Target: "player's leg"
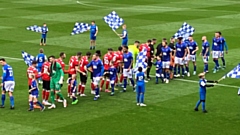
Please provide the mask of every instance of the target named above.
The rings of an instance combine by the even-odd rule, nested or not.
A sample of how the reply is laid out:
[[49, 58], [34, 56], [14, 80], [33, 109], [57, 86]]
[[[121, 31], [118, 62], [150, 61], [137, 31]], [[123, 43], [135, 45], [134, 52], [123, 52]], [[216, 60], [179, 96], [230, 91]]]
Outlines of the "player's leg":
[[28, 111], [34, 111], [34, 107], [33, 98], [32, 94], [29, 94], [29, 107]]
[[138, 87], [140, 87], [137, 83], [136, 90], [136, 96], [137, 106], [141, 105], [140, 104], [140, 94], [141, 88]]
[[115, 85], [115, 81], [116, 79], [115, 78], [111, 78], [110, 85], [111, 83], [111, 96], [115, 95], [114, 94]]
[[45, 106], [45, 102], [46, 90], [46, 84], [47, 86], [46, 82], [48, 81], [43, 80], [42, 91], [42, 102]]
[[127, 85], [128, 73], [128, 69], [123, 69], [123, 91], [121, 92], [126, 92]]
[[71, 92], [72, 96], [71, 94], [72, 98], [72, 103], [70, 104], [74, 105], [78, 103], [78, 100], [76, 94], [76, 90], [74, 89], [73, 88]]
[[41, 107], [40, 110], [43, 111], [45, 110], [45, 106], [40, 102], [39, 103], [38, 96], [38, 92], [33, 96], [33, 100], [36, 101], [37, 104]]
[[44, 45], [43, 44], [43, 34], [41, 35], [40, 46]]
[[51, 79], [50, 82], [50, 94], [51, 104], [53, 104], [49, 107], [48, 108], [48, 109], [52, 109], [56, 108], [55, 101], [55, 91], [54, 91], [56, 88], [55, 82], [57, 82], [53, 79]]
[[141, 87], [140, 100], [140, 106], [146, 106], [146, 104], [144, 104], [144, 99], [145, 87], [143, 83], [140, 87]]
[[218, 60], [219, 56], [219, 52], [217, 51], [213, 51], [213, 54], [212, 55], [214, 63], [215, 63], [215, 67], [213, 73], [216, 73], [218, 69], [219, 65]]
[[128, 73], [128, 77], [133, 87], [133, 91], [135, 91], [135, 86], [136, 88], [135, 83], [133, 77], [133, 70], [131, 68]]
[[147, 73], [147, 79], [150, 80], [151, 79], [150, 74], [151, 69], [152, 65], [151, 58], [148, 58], [148, 62]]
[[67, 93], [68, 91], [67, 97], [71, 97], [71, 86], [69, 81], [72, 76], [72, 74], [68, 74], [68, 81], [67, 79], [68, 86]]
[[189, 63], [191, 59], [191, 55], [190, 58], [186, 57], [184, 61], [183, 59], [183, 63], [185, 68], [184, 74], [188, 74], [187, 75], [189, 78], [190, 76]]
[[83, 74], [81, 73], [79, 73], [80, 79], [80, 83], [79, 81], [77, 94], [78, 95], [80, 96], [81, 95], [82, 83], [82, 78]]
[[13, 81], [8, 81], [3, 85], [5, 85], [6, 93], [7, 91], [10, 99], [10, 109], [14, 109], [14, 100], [13, 93], [15, 86], [15, 82]]
[[205, 114], [207, 112], [205, 108], [206, 95], [207, 94], [203, 92], [203, 93], [200, 94], [200, 96], [202, 104], [202, 110]]
[[223, 67], [221, 68], [225, 69], [226, 67], [226, 65], [224, 55], [224, 51], [222, 51], [221, 53], [221, 57], [220, 55], [222, 61]]
[[96, 36], [93, 36], [92, 49], [95, 50], [96, 46]]
[[46, 34], [44, 34], [43, 43], [44, 47], [46, 44]]
[[159, 82], [160, 75], [156, 70], [156, 72], [155, 79], [156, 77], [155, 82], [157, 85]]
[[81, 98], [82, 97], [86, 96], [84, 92], [85, 91], [85, 87], [87, 82], [87, 75], [83, 75], [82, 78], [81, 83], [82, 81], [82, 83], [80, 94]]
[[108, 92], [112, 92], [109, 90], [110, 79], [110, 75], [109, 70], [106, 75], [106, 85], [105, 83], [106, 87], [105, 92], [110, 93]]
[[108, 71], [106, 70], [104, 70], [104, 75], [101, 81], [100, 82], [100, 91], [102, 92], [103, 87], [106, 79], [106, 75]]
[[45, 99], [44, 105], [50, 105], [52, 104], [48, 102], [48, 100], [50, 93], [50, 81], [45, 81], [45, 97], [44, 101]]
[[100, 98], [99, 89], [99, 84], [100, 78], [98, 77], [93, 77], [94, 84], [95, 90], [95, 95], [94, 99], [95, 101], [98, 100], [99, 96]]
[[90, 75], [91, 79], [91, 94], [95, 95], [96, 93], [95, 94], [95, 89], [93, 77], [93, 75], [92, 71]]
[[193, 64], [194, 69], [193, 74], [194, 75], [196, 75], [197, 68], [196, 59], [196, 55], [192, 55], [191, 58], [191, 60]]
[[4, 108], [5, 107], [6, 93], [5, 84], [3, 82], [2, 90], [1, 103], [2, 101], [0, 108]]

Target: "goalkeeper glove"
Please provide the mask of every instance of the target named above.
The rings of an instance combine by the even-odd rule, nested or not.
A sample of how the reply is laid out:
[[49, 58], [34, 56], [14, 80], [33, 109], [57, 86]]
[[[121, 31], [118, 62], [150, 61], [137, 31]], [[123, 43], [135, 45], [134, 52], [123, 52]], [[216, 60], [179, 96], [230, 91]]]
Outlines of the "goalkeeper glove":
[[63, 77], [62, 75], [59, 81], [59, 84], [63, 84]]

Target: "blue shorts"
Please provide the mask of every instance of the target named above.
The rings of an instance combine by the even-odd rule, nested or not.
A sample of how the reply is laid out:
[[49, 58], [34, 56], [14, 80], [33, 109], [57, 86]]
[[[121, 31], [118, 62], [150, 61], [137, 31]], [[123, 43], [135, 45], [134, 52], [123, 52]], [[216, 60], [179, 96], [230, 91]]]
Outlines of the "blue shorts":
[[76, 93], [76, 89], [71, 88], [71, 93]]
[[200, 100], [205, 100], [206, 98], [206, 93], [202, 93], [201, 91], [200, 96]]
[[127, 39], [123, 39], [122, 42], [123, 47], [124, 46], [128, 46], [128, 40]]
[[42, 64], [38, 64], [40, 65], [37, 65], [37, 68], [38, 72], [41, 72], [42, 66]]
[[47, 35], [46, 34], [42, 34], [42, 38], [46, 38]]
[[96, 34], [90, 34], [90, 40], [96, 40], [96, 36], [93, 36]]
[[138, 94], [139, 93], [145, 93], [145, 84], [137, 84], [136, 89]]
[[35, 90], [31, 91], [31, 96], [34, 97], [38, 98], [39, 97], [39, 93], [38, 90]]
[[115, 81], [116, 79], [116, 77], [111, 77], [110, 75], [110, 81]]

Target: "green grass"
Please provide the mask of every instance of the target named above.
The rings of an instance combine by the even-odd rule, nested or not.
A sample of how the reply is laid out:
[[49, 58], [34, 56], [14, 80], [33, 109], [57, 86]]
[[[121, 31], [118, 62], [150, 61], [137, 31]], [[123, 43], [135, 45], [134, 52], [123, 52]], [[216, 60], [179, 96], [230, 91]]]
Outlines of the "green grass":
[[[220, 71], [216, 74], [208, 73], [207, 78], [216, 80], [220, 78], [238, 64], [240, 59], [239, 54], [239, 32], [240, 28], [239, 23], [240, 18], [239, 11], [239, 6], [240, 2], [235, 0], [170, 0], [166, 1], [160, 0], [134, 0], [136, 1], [124, 0], [119, 1], [113, 0], [92, 0], [84, 1], [85, 5], [78, 4], [73, 0], [0, 0], [0, 56], [5, 57], [8, 63], [13, 67], [16, 80], [15, 97], [16, 108], [13, 112], [7, 108], [0, 110], [0, 123], [1, 125], [0, 132], [9, 135], [74, 135], [78, 134], [87, 135], [97, 134], [102, 135], [107, 135], [111, 134], [118, 135], [187, 135], [237, 135], [240, 131], [239, 127], [240, 119], [239, 99], [237, 96], [237, 87], [231, 87], [239, 84], [238, 79], [227, 79], [221, 82], [223, 85], [208, 89], [206, 106], [209, 113], [207, 114], [192, 111], [198, 98], [198, 90], [197, 77], [193, 76], [184, 80], [174, 80], [167, 84], [154, 85], [154, 81], [147, 83], [145, 101], [148, 106], [144, 108], [137, 107], [135, 104], [135, 93], [131, 92], [131, 87], [127, 93], [121, 93], [117, 92], [116, 96], [112, 97], [105, 93], [101, 93], [101, 98], [98, 102], [93, 101], [93, 97], [90, 93], [89, 81], [86, 90], [87, 97], [79, 98], [79, 104], [74, 106], [70, 104], [67, 108], [63, 108], [61, 104], [57, 104], [57, 109], [53, 110], [47, 110], [41, 114], [37, 109], [34, 113], [27, 112], [28, 106], [28, 89], [26, 75], [25, 77], [27, 67], [21, 59], [21, 51], [24, 50], [33, 55], [37, 55], [39, 48], [40, 34], [25, 30], [26, 26], [35, 25], [40, 25], [44, 22], [48, 23], [49, 31], [47, 42], [47, 46], [44, 46], [45, 54], [58, 56], [61, 51], [66, 52], [67, 56], [66, 63], [71, 55], [75, 55], [77, 51], [87, 52], [89, 45], [89, 32], [74, 36], [69, 36], [75, 22], [77, 21], [90, 23], [91, 20], [95, 20], [99, 28], [99, 33], [97, 41], [97, 48], [105, 52], [107, 48], [111, 47], [115, 49], [121, 44], [121, 41], [104, 22], [102, 18], [114, 9], [125, 21], [128, 27], [130, 43], [132, 43], [136, 40], [143, 42], [150, 38], [156, 38], [160, 41], [163, 37], [170, 38], [182, 24], [183, 22], [187, 22], [197, 29], [193, 37], [201, 45], [201, 36], [206, 35], [210, 41], [213, 36], [215, 31], [221, 31], [226, 39], [229, 46], [229, 53], [226, 57], [227, 65], [227, 69]], [[198, 56], [198, 72], [202, 72], [203, 66], [201, 58]], [[66, 96], [66, 84], [62, 91]], [[210, 60], [210, 70], [214, 65]], [[6, 107], [8, 107], [9, 103], [7, 98]], [[191, 80], [194, 82], [186, 82], [186, 80]], [[7, 57], [18, 58], [20, 59], [12, 59]], [[120, 33], [122, 30], [116, 30]], [[72, 101], [68, 99], [69, 103]]]

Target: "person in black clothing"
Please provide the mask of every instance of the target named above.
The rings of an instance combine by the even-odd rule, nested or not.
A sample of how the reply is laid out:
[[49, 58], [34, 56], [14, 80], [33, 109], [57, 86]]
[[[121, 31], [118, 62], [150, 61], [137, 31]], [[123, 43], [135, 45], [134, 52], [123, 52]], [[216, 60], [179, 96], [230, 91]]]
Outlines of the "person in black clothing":
[[167, 42], [167, 39], [165, 38], [163, 38], [161, 43], [157, 45], [159, 46], [156, 47], [156, 52], [155, 56], [160, 56], [161, 52], [162, 44], [162, 42]]
[[147, 79], [150, 80], [151, 79], [150, 74], [151, 69], [154, 58], [154, 49], [155, 51], [154, 46], [155, 45], [157, 40], [156, 39], [152, 39], [151, 43], [149, 44], [150, 50], [150, 56], [148, 58], [148, 62], [147, 75]]
[[172, 53], [172, 57], [170, 63], [170, 70], [169, 68], [170, 72], [170, 79], [174, 78], [173, 77], [173, 71], [172, 71], [175, 65], [174, 64], [174, 60], [176, 49], [174, 43], [175, 43], [175, 39], [174, 38], [170, 38], [170, 42], [168, 46], [173, 50]]

